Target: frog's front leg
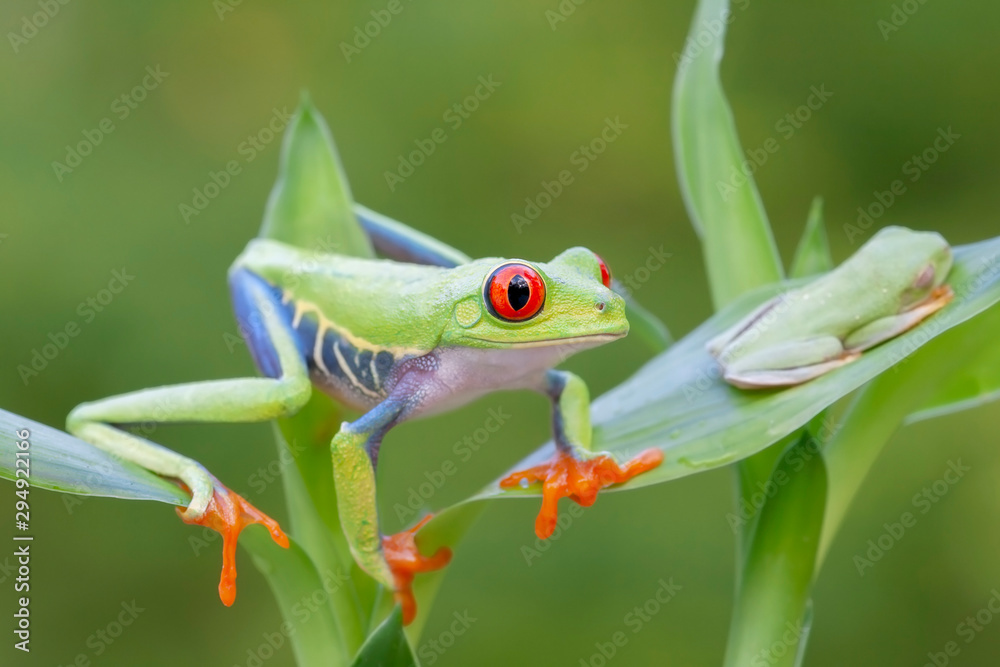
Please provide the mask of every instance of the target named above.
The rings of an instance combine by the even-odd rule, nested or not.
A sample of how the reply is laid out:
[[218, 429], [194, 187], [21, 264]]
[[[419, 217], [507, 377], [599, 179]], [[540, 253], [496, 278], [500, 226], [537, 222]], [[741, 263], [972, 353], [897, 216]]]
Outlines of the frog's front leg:
[[955, 295], [949, 285], [942, 285], [934, 290], [926, 299], [907, 310], [898, 314], [878, 319], [852, 332], [846, 337], [844, 345], [848, 350], [857, 351], [863, 351], [901, 334], [917, 325], [922, 321], [948, 304]]
[[409, 530], [392, 536], [383, 536], [380, 531], [377, 512], [376, 473], [379, 448], [384, 434], [403, 417], [410, 405], [408, 401], [391, 396], [354, 422], [343, 424], [331, 444], [334, 474], [341, 525], [353, 556], [358, 565], [377, 581], [393, 591], [402, 608], [404, 624], [409, 624], [416, 616], [416, 604], [410, 587], [415, 574], [440, 569], [450, 561], [451, 551], [444, 547], [429, 557], [422, 556], [415, 545], [415, 533], [430, 516]]
[[212, 528], [223, 536], [223, 568], [219, 586], [220, 599], [228, 606], [235, 601], [235, 556], [237, 537], [244, 527], [252, 523], [264, 524], [278, 544], [287, 548], [288, 541], [278, 524], [224, 486], [198, 462], [120, 429], [118, 425], [154, 422], [241, 422], [262, 421], [294, 413], [309, 399], [311, 387], [305, 363], [288, 326], [276, 316], [277, 310], [269, 300], [273, 298], [259, 283], [248, 283], [245, 287], [245, 297], [263, 317], [264, 327], [258, 332], [260, 337], [267, 339], [275, 378], [248, 378], [192, 383], [137, 391], [77, 406], [67, 418], [67, 431], [123, 460], [134, 463], [162, 476], [178, 479], [193, 493], [188, 508], [178, 511], [183, 521]]
[[501, 480], [500, 487], [507, 489], [529, 486], [534, 483], [542, 483], [542, 507], [536, 519], [535, 530], [537, 536], [545, 540], [553, 534], [557, 523], [559, 498], [568, 497], [585, 507], [593, 504], [602, 488], [628, 480], [659, 465], [663, 459], [662, 451], [652, 447], [620, 466], [609, 453], [594, 453], [590, 451], [592, 437], [589, 392], [582, 379], [567, 371], [549, 370], [544, 377], [542, 389], [553, 401], [553, 436], [557, 452], [548, 462], [523, 471], [514, 472]]

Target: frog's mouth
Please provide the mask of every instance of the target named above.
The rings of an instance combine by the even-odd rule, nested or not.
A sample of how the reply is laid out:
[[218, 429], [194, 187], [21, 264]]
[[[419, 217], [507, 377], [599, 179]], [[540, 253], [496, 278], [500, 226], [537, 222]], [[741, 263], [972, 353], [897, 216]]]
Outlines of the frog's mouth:
[[486, 338], [474, 337], [475, 340], [506, 348], [516, 348], [520, 349], [559, 346], [570, 346], [591, 347], [613, 341], [622, 338], [628, 333], [627, 329], [620, 332], [590, 334], [532, 341], [520, 341], [516, 342], [491, 340]]

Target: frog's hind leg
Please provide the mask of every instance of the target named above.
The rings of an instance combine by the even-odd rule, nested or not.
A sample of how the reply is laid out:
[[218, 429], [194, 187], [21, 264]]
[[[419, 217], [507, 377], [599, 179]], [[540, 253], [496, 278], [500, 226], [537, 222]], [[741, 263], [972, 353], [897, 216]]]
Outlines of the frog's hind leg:
[[451, 268], [470, 262], [470, 258], [460, 251], [432, 237], [406, 225], [358, 204], [354, 205], [354, 213], [377, 251], [387, 257], [397, 261]]
[[768, 388], [792, 386], [803, 383], [853, 361], [861, 355], [858, 351], [846, 351], [838, 338], [831, 336], [824, 336], [779, 344], [750, 354], [724, 366], [724, 379], [734, 386], [745, 389]]
[[352, 554], [358, 565], [377, 581], [393, 591], [402, 608], [404, 624], [409, 624], [416, 615], [416, 603], [410, 587], [415, 574], [440, 569], [450, 561], [451, 551], [444, 547], [429, 557], [423, 556], [416, 547], [415, 536], [423, 521], [409, 530], [393, 536], [383, 536], [379, 529], [376, 489], [376, 470], [379, 450], [384, 434], [404, 417], [411, 404], [409, 400], [391, 396], [356, 421], [343, 424], [331, 444], [336, 489], [340, 522]]
[[128, 424], [182, 422], [247, 422], [267, 420], [295, 413], [308, 399], [312, 391], [307, 369], [293, 332], [279, 315], [273, 295], [261, 281], [250, 281], [240, 287], [240, 302], [245, 305], [245, 313], [256, 313], [258, 318], [247, 318], [249, 344], [260, 354], [261, 366], [270, 377], [217, 380], [153, 388], [111, 397], [77, 406], [67, 418], [67, 431], [111, 454], [163, 476], [178, 479], [191, 491], [192, 499], [187, 508], [179, 511], [183, 521], [211, 527], [223, 535], [223, 570], [219, 586], [220, 597], [225, 604], [231, 605], [235, 598], [235, 557], [236, 541], [241, 530], [251, 523], [263, 523], [278, 544], [288, 546], [287, 538], [275, 522], [225, 487], [198, 462], [119, 428]]
[[948, 304], [954, 296], [952, 289], [947, 285], [942, 285], [934, 290], [930, 296], [922, 302], [909, 310], [895, 315], [878, 319], [850, 333], [845, 340], [845, 347], [849, 350], [859, 352], [873, 347], [883, 342], [901, 334], [912, 328]]

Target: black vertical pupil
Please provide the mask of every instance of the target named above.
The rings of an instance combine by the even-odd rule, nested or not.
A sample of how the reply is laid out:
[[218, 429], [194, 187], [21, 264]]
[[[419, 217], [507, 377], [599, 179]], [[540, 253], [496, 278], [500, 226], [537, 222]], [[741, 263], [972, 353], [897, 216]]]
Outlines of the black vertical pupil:
[[530, 287], [528, 282], [521, 274], [515, 274], [511, 279], [507, 291], [508, 301], [510, 305], [515, 311], [519, 311], [527, 304], [530, 297]]

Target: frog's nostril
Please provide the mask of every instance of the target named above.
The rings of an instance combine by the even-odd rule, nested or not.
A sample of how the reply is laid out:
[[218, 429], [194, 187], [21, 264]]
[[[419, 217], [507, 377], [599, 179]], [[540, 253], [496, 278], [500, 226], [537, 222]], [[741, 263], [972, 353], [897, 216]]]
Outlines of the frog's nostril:
[[605, 302], [601, 301], [600, 301], [596, 303], [596, 308], [599, 312], [604, 310], [606, 306]]

